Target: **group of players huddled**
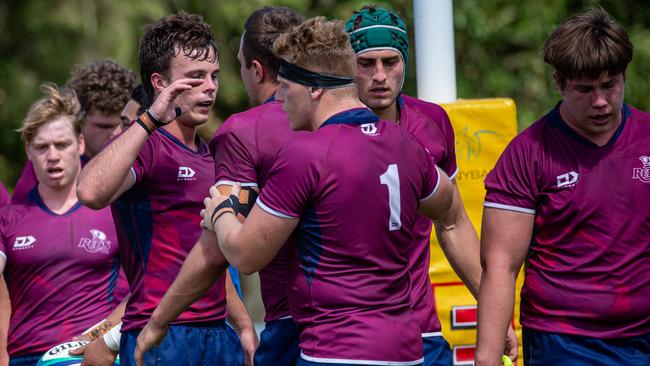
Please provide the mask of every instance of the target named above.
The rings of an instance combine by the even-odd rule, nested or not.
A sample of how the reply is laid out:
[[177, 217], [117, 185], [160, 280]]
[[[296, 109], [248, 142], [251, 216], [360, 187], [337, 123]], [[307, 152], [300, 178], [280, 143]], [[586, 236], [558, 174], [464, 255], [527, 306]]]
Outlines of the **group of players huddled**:
[[[7, 284], [0, 286], [0, 366], [33, 366], [50, 347], [75, 338], [92, 342], [73, 351], [84, 356], [83, 365], [112, 365], [119, 352], [121, 365], [303, 365], [452, 365], [452, 353], [442, 334], [428, 277], [429, 239], [433, 226], [449, 262], [479, 303], [476, 365], [500, 365], [504, 354], [516, 361], [518, 345], [511, 323], [517, 274], [526, 258], [525, 283], [522, 293], [523, 358], [526, 365], [649, 365], [650, 353], [650, 116], [623, 103], [625, 71], [632, 58], [632, 45], [625, 30], [599, 7], [569, 18], [552, 32], [543, 49], [563, 101], [512, 141], [486, 179], [486, 195], [481, 242], [467, 216], [454, 179], [457, 171], [453, 128], [442, 107], [402, 94], [409, 49], [406, 24], [397, 13], [370, 5], [353, 13], [347, 22], [316, 17], [308, 20], [286, 7], [264, 7], [253, 12], [245, 22], [237, 57], [243, 82], [254, 108], [230, 116], [207, 144], [197, 136], [197, 128], [207, 121], [219, 90], [219, 53], [211, 28], [200, 16], [178, 12], [146, 26], [139, 45], [141, 85], [137, 87], [134, 74], [111, 61], [99, 60], [75, 70], [65, 88], [43, 84], [44, 96], [33, 104], [19, 130], [29, 161], [8, 205], [0, 211], [0, 269]], [[266, 323], [259, 340], [236, 288], [237, 278], [228, 274], [229, 265], [244, 273], [259, 272]]]

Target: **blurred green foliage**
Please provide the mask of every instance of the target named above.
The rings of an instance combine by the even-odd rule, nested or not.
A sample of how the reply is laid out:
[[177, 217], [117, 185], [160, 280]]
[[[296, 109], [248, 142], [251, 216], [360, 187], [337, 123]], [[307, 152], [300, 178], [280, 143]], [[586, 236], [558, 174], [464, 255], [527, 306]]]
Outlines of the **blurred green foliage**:
[[[15, 130], [20, 124], [30, 105], [39, 95], [38, 85], [46, 80], [64, 84], [73, 67], [97, 58], [112, 58], [137, 72], [137, 56], [138, 40], [144, 25], [166, 14], [180, 10], [201, 14], [213, 26], [220, 47], [221, 63], [220, 88], [215, 109], [215, 116], [201, 132], [209, 136], [220, 122], [230, 114], [250, 107], [239, 74], [239, 66], [236, 57], [243, 22], [253, 10], [264, 5], [282, 5], [292, 7], [307, 17], [322, 15], [332, 18], [348, 19], [352, 11], [369, 2], [356, 0], [270, 0], [266, 1], [196, 0], [4, 0], [0, 5], [0, 178], [10, 189], [17, 179], [25, 159], [22, 144]], [[595, 1], [559, 0], [532, 1], [498, 0], [455, 0], [454, 9], [458, 94], [460, 98], [509, 97], [516, 101], [520, 128], [528, 125], [554, 105], [558, 98], [553, 86], [550, 68], [542, 62], [541, 49], [546, 36], [566, 16], [594, 5]], [[650, 108], [648, 74], [641, 71], [650, 59], [650, 5], [640, 2], [620, 0], [601, 2], [602, 6], [627, 28], [635, 45], [635, 56], [627, 75], [627, 101], [642, 109]], [[373, 2], [399, 11], [406, 18], [412, 40], [412, 1], [389, 0]], [[412, 63], [405, 87], [407, 93], [415, 95], [416, 85], [415, 67]]]

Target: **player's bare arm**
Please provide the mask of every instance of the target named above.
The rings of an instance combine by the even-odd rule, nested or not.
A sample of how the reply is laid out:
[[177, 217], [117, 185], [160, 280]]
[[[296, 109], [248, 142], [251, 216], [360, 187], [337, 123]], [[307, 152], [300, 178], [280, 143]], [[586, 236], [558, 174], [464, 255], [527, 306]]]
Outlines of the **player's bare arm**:
[[446, 215], [453, 202], [452, 182], [446, 174], [440, 168], [434, 167], [437, 169], [439, 177], [439, 181], [437, 189], [434, 194], [420, 202], [420, 207], [418, 213], [433, 220], [437, 220]]
[[244, 353], [244, 361], [245, 366], [252, 366], [255, 351], [259, 342], [253, 323], [245, 306], [235, 288], [229, 271], [225, 271], [227, 276], [226, 283], [226, 302], [229, 322], [233, 327], [240, 339], [241, 346]]
[[160, 343], [166, 334], [168, 325], [193, 303], [204, 295], [226, 269], [228, 264], [218, 248], [215, 234], [204, 229], [198, 241], [186, 258], [176, 278], [154, 311], [149, 321], [138, 337], [135, 356], [137, 362], [143, 362], [143, 354], [152, 347]]
[[254, 206], [245, 222], [241, 224], [237, 219], [236, 214], [231, 205], [219, 206], [227, 200], [236, 200], [240, 191], [240, 185], [236, 184], [232, 189], [230, 197], [223, 195], [214, 186], [210, 190], [210, 196], [204, 200], [205, 208], [202, 212], [203, 219], [202, 224], [205, 228], [210, 228], [216, 231], [220, 249], [230, 263], [243, 273], [251, 274], [265, 267], [275, 256], [298, 224], [298, 219], [291, 219], [283, 218], [267, 213], [257, 205]]
[[[157, 126], [150, 117], [145, 118], [143, 114], [143, 119], [133, 125], [104, 149], [86, 165], [80, 174], [77, 189], [78, 199], [87, 206], [96, 209], [102, 208], [110, 204], [133, 185], [134, 180], [130, 173], [130, 169], [149, 135]], [[189, 90], [193, 87], [202, 84], [203, 80], [189, 79], [180, 79], [173, 82], [163, 89], [151, 106], [148, 113], [159, 123], [167, 124], [183, 112], [183, 107], [174, 105], [175, 98], [184, 91]]]
[[486, 208], [484, 212], [482, 227], [481, 252], [482, 276], [478, 300], [478, 327], [476, 361], [477, 366], [492, 365], [500, 365], [506, 342], [506, 333], [513, 315], [516, 278], [528, 251], [532, 234], [534, 215], [500, 209]]

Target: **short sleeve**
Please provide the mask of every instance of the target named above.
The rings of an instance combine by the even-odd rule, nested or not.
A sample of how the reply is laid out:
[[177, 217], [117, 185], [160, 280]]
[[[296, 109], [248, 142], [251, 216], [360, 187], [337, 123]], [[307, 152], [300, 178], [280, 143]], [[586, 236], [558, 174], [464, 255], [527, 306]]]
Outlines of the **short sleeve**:
[[458, 171], [455, 149], [455, 134], [450, 120], [446, 112], [440, 107], [441, 110], [440, 115], [440, 121], [439, 126], [445, 140], [445, 153], [443, 157], [437, 164], [451, 179], [455, 178]]
[[423, 201], [428, 199], [435, 195], [438, 189], [440, 182], [440, 175], [437, 167], [433, 160], [424, 146], [422, 146], [422, 150], [424, 150], [424, 154], [420, 154], [422, 162], [418, 164], [422, 169], [423, 182], [422, 186], [422, 190], [420, 194], [420, 200]]
[[313, 149], [302, 141], [304, 139], [296, 139], [281, 149], [270, 172], [266, 185], [257, 202], [259, 206], [267, 212], [276, 216], [288, 218], [299, 218], [303, 214], [312, 195], [315, 190], [319, 175], [317, 165], [319, 160]]
[[254, 152], [256, 148], [253, 136], [254, 131], [248, 131], [244, 129], [246, 127], [238, 128], [236, 118], [232, 117], [225, 121], [223, 125], [218, 129], [210, 142], [210, 149], [214, 159], [215, 165], [215, 179], [217, 183], [232, 184], [239, 182], [245, 185], [258, 185], [258, 180]]
[[486, 197], [484, 207], [503, 209], [531, 214], [535, 213], [538, 191], [535, 178], [535, 171], [537, 164], [537, 160], [534, 155], [533, 149], [520, 135], [511, 142], [499, 158], [494, 168], [485, 178]]
[[7, 242], [8, 238], [7, 230], [8, 232], [9, 210], [6, 206], [5, 208], [0, 208], [0, 257], [4, 259], [6, 264], [7, 258], [7, 252], [9, 243]]

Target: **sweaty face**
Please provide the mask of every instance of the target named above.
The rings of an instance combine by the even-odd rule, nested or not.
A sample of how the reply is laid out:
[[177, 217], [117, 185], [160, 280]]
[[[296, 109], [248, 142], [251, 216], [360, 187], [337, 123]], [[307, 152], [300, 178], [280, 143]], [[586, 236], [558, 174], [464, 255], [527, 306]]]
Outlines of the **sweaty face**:
[[70, 121], [67, 117], [60, 117], [47, 123], [40, 127], [31, 142], [26, 145], [26, 152], [34, 167], [36, 175], [40, 184], [54, 190], [64, 189], [75, 183], [80, 167], [80, 157], [84, 150], [84, 140], [82, 136], [76, 137]]
[[214, 103], [219, 86], [218, 75], [220, 69], [218, 60], [215, 55], [213, 50], [211, 50], [207, 60], [196, 60], [189, 57], [182, 52], [173, 57], [170, 64], [168, 83], [183, 78], [190, 78], [202, 80], [203, 83], [189, 90], [182, 93], [176, 98], [176, 105], [187, 108], [187, 112], [178, 119], [181, 123], [193, 126], [199, 125], [204, 123], [208, 120], [209, 114]]
[[401, 90], [404, 73], [404, 63], [399, 53], [392, 50], [378, 50], [365, 52], [357, 55], [357, 76], [356, 78], [359, 96], [362, 102], [375, 111], [390, 108], [396, 108], [396, 99]]
[[290, 121], [290, 125], [293, 130], [311, 130], [311, 101], [309, 87], [278, 77], [279, 87], [274, 98], [277, 100], [283, 102], [283, 109], [287, 114]]
[[91, 109], [84, 117], [84, 125], [82, 130], [87, 146], [86, 155], [91, 158], [98, 154], [108, 139], [121, 131], [121, 119], [119, 113], [107, 114], [104, 113], [95, 109]]
[[566, 80], [565, 86], [560, 91], [563, 97], [560, 112], [562, 117], [574, 130], [597, 143], [596, 140], [603, 137], [608, 138], [618, 127], [622, 119], [621, 109], [624, 97], [624, 77], [622, 73], [613, 76], [603, 72], [597, 79], [582, 79]]

